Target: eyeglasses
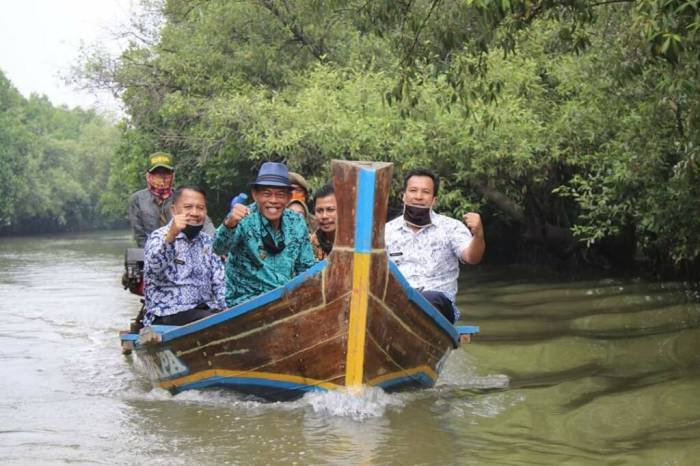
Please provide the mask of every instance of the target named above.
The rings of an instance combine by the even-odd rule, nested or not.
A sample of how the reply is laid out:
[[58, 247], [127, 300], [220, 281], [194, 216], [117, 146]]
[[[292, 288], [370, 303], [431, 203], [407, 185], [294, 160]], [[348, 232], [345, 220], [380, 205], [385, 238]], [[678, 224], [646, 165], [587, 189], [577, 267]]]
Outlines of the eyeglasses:
[[289, 196], [289, 192], [284, 190], [274, 190], [276, 191], [266, 189], [257, 192], [258, 196], [265, 200], [273, 199], [280, 200], [286, 200]]

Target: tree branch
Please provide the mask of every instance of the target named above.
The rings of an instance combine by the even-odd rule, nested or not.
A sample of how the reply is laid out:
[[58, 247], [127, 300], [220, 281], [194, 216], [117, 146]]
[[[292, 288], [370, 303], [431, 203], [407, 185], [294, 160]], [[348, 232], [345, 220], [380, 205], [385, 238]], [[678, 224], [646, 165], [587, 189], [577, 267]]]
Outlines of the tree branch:
[[590, 7], [604, 6], [606, 5], [620, 3], [636, 3], [636, 0], [607, 0], [605, 1], [599, 2], [591, 4]]
[[322, 44], [318, 44], [312, 39], [306, 35], [302, 27], [292, 21], [281, 12], [279, 8], [275, 5], [273, 0], [259, 0], [259, 3], [264, 7], [284, 25], [293, 35], [299, 42], [309, 49], [312, 54], [320, 61], [324, 61], [324, 57], [327, 53]]
[[[416, 47], [421, 33], [431, 16], [433, 12], [438, 5], [442, 0], [433, 0], [430, 8], [427, 15], [423, 19], [421, 23], [416, 32], [413, 42], [406, 55], [407, 57], [411, 57]], [[410, 9], [410, 3], [409, 6]]]

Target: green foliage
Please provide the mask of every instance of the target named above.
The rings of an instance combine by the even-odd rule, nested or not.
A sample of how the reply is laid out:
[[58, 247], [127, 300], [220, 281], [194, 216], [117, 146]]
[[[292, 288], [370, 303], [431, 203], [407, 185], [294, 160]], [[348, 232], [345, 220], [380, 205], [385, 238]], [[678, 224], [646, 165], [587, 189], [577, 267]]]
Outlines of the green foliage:
[[121, 123], [117, 129], [121, 135], [112, 147], [113, 154], [108, 169], [108, 177], [102, 181], [106, 183], [106, 189], [101, 193], [99, 208], [101, 214], [119, 218], [127, 218], [128, 205], [127, 200], [131, 194], [145, 186], [146, 160], [146, 155], [156, 151], [150, 137], [141, 132], [135, 131], [125, 123]]
[[49, 231], [76, 230], [110, 225], [119, 219], [100, 212], [99, 197], [104, 190], [109, 173], [109, 165], [118, 135], [111, 124], [92, 112], [79, 109], [69, 110], [63, 107], [54, 107], [46, 98], [33, 95], [25, 100], [0, 72], [0, 233], [15, 233], [33, 231]]
[[[561, 188], [560, 192], [575, 199], [579, 207], [577, 221], [573, 231], [589, 245], [620, 235], [626, 230], [633, 230], [638, 259], [649, 261], [658, 272], [673, 270], [692, 273], [700, 261], [700, 242], [693, 232], [700, 231], [700, 206], [696, 184], [699, 136], [696, 130], [700, 114], [700, 92], [697, 81], [700, 70], [700, 61], [697, 56], [697, 35], [693, 33], [683, 37], [683, 46], [657, 60], [659, 49], [648, 55], [639, 52], [648, 46], [647, 36], [636, 35], [637, 30], [626, 31], [617, 27], [614, 36], [599, 40], [598, 63], [591, 61], [591, 71], [599, 75], [605, 73], [610, 81], [608, 92], [590, 95], [597, 100], [596, 106], [605, 112], [606, 120], [596, 124], [593, 128], [605, 128], [605, 133], [585, 170], [576, 174], [568, 185]], [[613, 47], [603, 47], [612, 43]]]
[[107, 82], [122, 95], [131, 120], [122, 127], [123, 140], [113, 161], [108, 193], [102, 197], [108, 212], [121, 212], [124, 197], [140, 184], [144, 154], [159, 148], [176, 154], [179, 181], [196, 181], [216, 192], [221, 206], [248, 182], [257, 163], [268, 159], [284, 160], [308, 177], [315, 188], [327, 181], [330, 158], [385, 160], [395, 162], [397, 175], [394, 194], [398, 195], [400, 173], [417, 166], [432, 166], [444, 179], [439, 208], [457, 215], [470, 208], [483, 211], [490, 239], [510, 235], [508, 247], [544, 251], [558, 258], [569, 258], [582, 250], [607, 254], [610, 260], [623, 249], [609, 245], [629, 242], [632, 256], [657, 271], [692, 271], [700, 262], [700, 207], [698, 203], [698, 125], [700, 118], [697, 1], [647, 0], [639, 2], [440, 0], [394, 1], [195, 1], [171, 0], [163, 3], [160, 34], [133, 34], [148, 40], [134, 41], [116, 63], [94, 55], [86, 64], [87, 79], [97, 84]]
[[23, 114], [21, 110], [22, 97], [1, 72], [0, 74], [0, 185], [3, 191], [0, 197], [0, 228], [10, 225], [15, 217], [15, 200], [23, 197], [27, 190], [25, 181], [26, 173], [26, 166], [24, 162], [31, 149], [31, 135], [28, 129], [22, 124]]

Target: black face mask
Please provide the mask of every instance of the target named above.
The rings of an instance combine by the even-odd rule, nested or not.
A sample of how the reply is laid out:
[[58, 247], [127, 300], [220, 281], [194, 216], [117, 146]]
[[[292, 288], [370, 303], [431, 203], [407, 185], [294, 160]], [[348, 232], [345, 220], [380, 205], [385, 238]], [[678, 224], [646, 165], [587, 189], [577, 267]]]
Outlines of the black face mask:
[[[279, 243], [275, 243], [272, 235], [267, 228], [263, 226], [261, 233], [262, 235], [262, 243], [263, 247], [268, 254], [273, 255], [278, 254], [284, 250], [286, 246], [283, 237]], [[279, 229], [282, 231], [282, 220], [280, 219]], [[261, 221], [262, 223], [264, 218], [260, 213]]]
[[280, 240], [279, 244], [275, 243], [270, 233], [266, 232], [262, 239], [263, 247], [270, 255], [274, 255], [278, 254], [284, 250], [286, 246], [284, 240]]
[[[317, 238], [320, 246], [322, 250], [323, 250], [325, 254], [329, 254], [333, 247], [334, 241], [335, 240], [327, 236], [328, 234], [319, 229], [316, 233]], [[334, 234], [334, 232], [330, 234]]]
[[431, 208], [427, 207], [411, 206], [413, 205], [404, 204], [404, 211], [403, 216], [405, 221], [410, 225], [418, 227], [422, 227], [430, 224], [431, 222], [430, 214]]
[[183, 227], [182, 233], [184, 233], [188, 239], [188, 240], [192, 240], [198, 236], [203, 227], [203, 224], [199, 225], [193, 225], [187, 224], [184, 229]]

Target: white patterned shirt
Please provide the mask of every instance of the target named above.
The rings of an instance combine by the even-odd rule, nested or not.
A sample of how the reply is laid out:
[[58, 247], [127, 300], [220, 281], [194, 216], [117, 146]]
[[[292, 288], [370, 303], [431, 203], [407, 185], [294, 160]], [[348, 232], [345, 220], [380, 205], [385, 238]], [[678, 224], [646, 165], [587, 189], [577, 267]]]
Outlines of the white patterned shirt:
[[463, 222], [438, 214], [431, 210], [431, 224], [426, 226], [415, 232], [405, 223], [403, 215], [386, 224], [385, 233], [386, 250], [389, 257], [396, 264], [411, 286], [419, 291], [430, 290], [443, 292], [454, 303], [458, 288], [459, 264], [463, 252], [472, 242], [472, 234]]

